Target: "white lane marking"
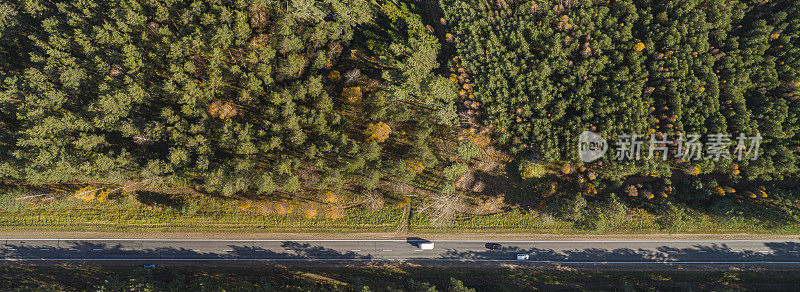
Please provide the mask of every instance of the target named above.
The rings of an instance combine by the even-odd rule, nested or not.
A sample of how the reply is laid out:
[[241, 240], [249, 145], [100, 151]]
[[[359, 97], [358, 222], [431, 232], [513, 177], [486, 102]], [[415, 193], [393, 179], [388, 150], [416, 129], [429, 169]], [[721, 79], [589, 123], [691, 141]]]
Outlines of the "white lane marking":
[[413, 251], [418, 252], [424, 251], [421, 249], [416, 249]]
[[352, 252], [361, 252], [361, 250], [349, 250]]
[[76, 251], [79, 249], [71, 248], [68, 250], [72, 251]]
[[798, 251], [787, 251], [790, 253], [798, 253]]
[[225, 252], [232, 252], [235, 250], [222, 250]]
[[381, 251], [386, 252], [390, 252], [393, 250], [387, 249], [389, 250], [385, 249]]

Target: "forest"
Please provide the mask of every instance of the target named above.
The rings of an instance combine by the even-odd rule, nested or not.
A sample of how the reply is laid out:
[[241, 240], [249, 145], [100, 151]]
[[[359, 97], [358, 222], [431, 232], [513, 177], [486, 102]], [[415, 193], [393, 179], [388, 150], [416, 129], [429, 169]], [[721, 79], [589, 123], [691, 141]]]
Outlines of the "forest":
[[[763, 136], [761, 155], [755, 160], [694, 161], [690, 159], [661, 159], [640, 163], [620, 162], [613, 159], [604, 160], [605, 165], [585, 165], [610, 171], [595, 171], [613, 180], [643, 173], [669, 178], [676, 171], [694, 175], [708, 173], [735, 173], [749, 179], [778, 179], [797, 176], [800, 145], [798, 95], [800, 61], [797, 47], [800, 1], [636, 1], [575, 1], [485, 2], [481, 5], [456, 0], [441, 2], [457, 38], [458, 57], [450, 61], [454, 67], [465, 68], [475, 79], [474, 99], [482, 104], [486, 123], [498, 129], [496, 139], [513, 153], [524, 153], [546, 163], [575, 163], [577, 138], [585, 129], [613, 138], [628, 134], [655, 135], [659, 140], [665, 137], [673, 141], [681, 134], [714, 134]], [[669, 147], [670, 154], [677, 152], [677, 147]], [[733, 144], [727, 151], [734, 153]]]
[[499, 291], [579, 290], [592, 291], [629, 290], [703, 290], [723, 288], [731, 290], [749, 290], [780, 289], [791, 290], [798, 281], [798, 275], [790, 271], [699, 271], [695, 270], [673, 271], [585, 271], [543, 270], [501, 267], [493, 270], [468, 268], [391, 266], [367, 267], [268, 267], [218, 266], [197, 268], [177, 267], [158, 267], [148, 270], [138, 266], [115, 267], [84, 265], [69, 265], [54, 267], [0, 267], [0, 288], [9, 291], [246, 291], [417, 291], [433, 292], [440, 291], [454, 292]]
[[[733, 272], [700, 272], [692, 271], [670, 272], [651, 272], [621, 271], [599, 272], [561, 271], [503, 268], [490, 271], [492, 281], [486, 281], [487, 270], [445, 267], [427, 268], [401, 266], [332, 268], [328, 267], [234, 267], [218, 266], [202, 268], [172, 267], [158, 267], [149, 271], [139, 266], [113, 267], [82, 265], [53, 267], [0, 267], [0, 288], [7, 291], [241, 291], [398, 291], [453, 292], [497, 291], [534, 291], [548, 289], [612, 290], [622, 288], [630, 290], [648, 290], [688, 288], [701, 290], [720, 286], [733, 290], [774, 288], [789, 289], [797, 280], [797, 276], [790, 272], [739, 271]], [[707, 283], [706, 278], [720, 281], [715, 284]]]
[[[3, 3], [3, 127], [2, 176], [40, 184], [74, 181], [119, 182], [165, 176], [167, 181], [201, 185], [209, 192], [234, 193], [253, 190], [263, 193], [296, 191], [303, 187], [339, 189], [347, 182], [374, 189], [383, 176], [414, 177], [397, 156], [382, 155], [383, 149], [413, 144], [423, 157], [432, 128], [453, 123], [454, 90], [447, 79], [433, 75], [437, 46], [428, 38], [421, 38], [423, 28], [405, 23], [408, 12], [387, 4], [383, 20], [397, 27], [370, 24], [378, 12], [366, 1], [349, 1], [296, 1], [287, 8], [282, 1], [256, 3], [211, 1], [207, 3], [178, 1], [64, 2], [55, 4], [27, 0], [15, 6]], [[368, 55], [350, 47], [351, 41], [368, 33], [372, 44], [382, 54]], [[424, 160], [429, 167], [436, 162]]]
[[[655, 214], [660, 227], [678, 231], [690, 217], [716, 216], [775, 217], [767, 223], [800, 223], [800, 0], [636, 0], [604, 1], [578, 0], [291, 0], [189, 0], [63, 1], [13, 0], [0, 2], [0, 184], [6, 189], [31, 188], [47, 190], [24, 199], [74, 199], [100, 205], [142, 190], [234, 198], [256, 202], [275, 200], [324, 204], [330, 214], [359, 207], [377, 211], [394, 201], [412, 212], [438, 228], [467, 215], [486, 216], [531, 209], [539, 219], [552, 215], [582, 229], [603, 230], [629, 220], [634, 209]], [[579, 158], [578, 138], [586, 130], [610, 140], [607, 156], [587, 163]], [[717, 158], [682, 156], [688, 149], [676, 141], [694, 134], [703, 135], [704, 146], [716, 145]], [[635, 134], [643, 136], [642, 155], [653, 159], [617, 160], [627, 154], [615, 142]], [[760, 150], [737, 160], [740, 135], [760, 137]], [[657, 139], [665, 145], [655, 150], [646, 143]]]

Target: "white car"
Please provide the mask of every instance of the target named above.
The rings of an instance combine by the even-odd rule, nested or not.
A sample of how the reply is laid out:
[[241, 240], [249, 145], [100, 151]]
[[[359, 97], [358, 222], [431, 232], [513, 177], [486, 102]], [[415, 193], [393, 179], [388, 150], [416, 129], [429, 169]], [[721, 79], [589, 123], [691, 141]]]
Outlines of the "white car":
[[529, 254], [517, 254], [517, 260], [528, 260], [529, 258]]
[[423, 250], [432, 250], [434, 247], [434, 243], [430, 242], [423, 242], [418, 244], [418, 247]]

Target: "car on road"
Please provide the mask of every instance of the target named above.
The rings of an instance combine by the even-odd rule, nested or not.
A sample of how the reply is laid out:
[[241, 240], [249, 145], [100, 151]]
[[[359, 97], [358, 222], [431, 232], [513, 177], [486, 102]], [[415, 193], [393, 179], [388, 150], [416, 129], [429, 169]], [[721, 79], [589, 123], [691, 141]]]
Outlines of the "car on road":
[[434, 247], [434, 243], [432, 242], [422, 242], [418, 244], [418, 247], [423, 250], [432, 250]]
[[155, 269], [156, 265], [152, 264], [147, 264], [149, 265], [144, 265], [144, 268], [147, 269]]
[[517, 260], [528, 260], [529, 258], [529, 254], [517, 254]]
[[488, 249], [493, 250], [500, 250], [502, 249], [502, 245], [498, 243], [488, 243], [484, 246]]

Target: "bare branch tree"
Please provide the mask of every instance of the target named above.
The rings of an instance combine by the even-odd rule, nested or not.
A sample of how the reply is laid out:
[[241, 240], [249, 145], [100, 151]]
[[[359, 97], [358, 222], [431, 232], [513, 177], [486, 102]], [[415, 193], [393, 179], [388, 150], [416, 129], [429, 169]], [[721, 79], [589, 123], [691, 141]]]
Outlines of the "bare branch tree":
[[423, 215], [429, 217], [433, 226], [438, 227], [445, 227], [454, 219], [456, 215], [465, 209], [465, 205], [462, 199], [458, 195], [452, 194], [440, 194], [430, 198], [430, 200], [417, 211], [417, 215]]
[[366, 207], [374, 212], [378, 211], [383, 208], [384, 204], [384, 197], [382, 193], [376, 190], [365, 191], [365, 197], [363, 203]]

